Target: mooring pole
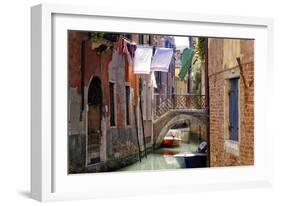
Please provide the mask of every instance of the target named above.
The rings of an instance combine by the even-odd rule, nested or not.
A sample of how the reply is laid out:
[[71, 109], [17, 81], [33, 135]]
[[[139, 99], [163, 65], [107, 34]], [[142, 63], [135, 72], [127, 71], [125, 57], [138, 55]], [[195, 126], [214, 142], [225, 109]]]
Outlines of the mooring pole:
[[140, 76], [139, 81], [139, 102], [140, 112], [142, 127], [143, 140], [144, 146], [145, 157], [147, 158], [146, 142], [145, 137], [144, 122], [143, 118], [142, 103], [142, 80]]
[[135, 104], [134, 107], [134, 112], [135, 120], [136, 134], [138, 148], [139, 156], [139, 160], [141, 163], [141, 152], [139, 140], [138, 135], [138, 129], [137, 118], [137, 114], [136, 110], [137, 108]]

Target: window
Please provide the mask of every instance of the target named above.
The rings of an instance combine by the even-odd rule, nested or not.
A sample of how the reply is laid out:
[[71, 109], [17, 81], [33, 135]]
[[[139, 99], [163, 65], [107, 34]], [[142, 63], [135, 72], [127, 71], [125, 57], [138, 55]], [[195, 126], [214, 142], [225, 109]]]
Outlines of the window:
[[139, 36], [139, 44], [144, 44], [144, 36], [145, 35], [141, 34]]
[[169, 41], [167, 39], [165, 42], [165, 48], [169, 48], [170, 46]]
[[156, 82], [158, 86], [159, 84], [161, 88], [162, 80], [162, 75], [161, 71], [157, 71], [156, 74]]
[[151, 85], [148, 85], [147, 90], [147, 105], [146, 103], [147, 109], [147, 120], [151, 120], [152, 118], [152, 110], [151, 106], [152, 102], [150, 101], [152, 101], [151, 96], [152, 96]]
[[238, 92], [239, 78], [234, 78], [229, 80], [229, 88], [228, 92], [229, 96], [229, 129], [229, 139], [234, 141], [238, 141], [239, 127], [239, 107], [238, 100], [239, 102]]
[[152, 43], [152, 35], [148, 35], [148, 44], [151, 45]]
[[127, 39], [132, 40], [132, 34], [124, 34], [124, 35]]
[[126, 124], [129, 125], [130, 125], [130, 86], [126, 86], [125, 88], [126, 98]]
[[110, 126], [116, 126], [115, 115], [115, 87], [114, 83], [111, 83], [110, 81], [109, 85], [110, 101]]

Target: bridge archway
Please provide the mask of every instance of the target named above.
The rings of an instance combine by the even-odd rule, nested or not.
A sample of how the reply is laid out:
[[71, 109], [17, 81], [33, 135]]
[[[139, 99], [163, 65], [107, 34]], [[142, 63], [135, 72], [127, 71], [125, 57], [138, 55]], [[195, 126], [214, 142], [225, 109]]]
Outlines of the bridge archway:
[[189, 120], [193, 122], [196, 122], [201, 125], [205, 125], [206, 123], [206, 118], [205, 118], [201, 116], [197, 116], [193, 114], [188, 114], [173, 112], [169, 112], [171, 113], [153, 123], [153, 128], [154, 146], [155, 148], [159, 147], [164, 138], [166, 134], [169, 130], [170, 129], [176, 125], [184, 123]]

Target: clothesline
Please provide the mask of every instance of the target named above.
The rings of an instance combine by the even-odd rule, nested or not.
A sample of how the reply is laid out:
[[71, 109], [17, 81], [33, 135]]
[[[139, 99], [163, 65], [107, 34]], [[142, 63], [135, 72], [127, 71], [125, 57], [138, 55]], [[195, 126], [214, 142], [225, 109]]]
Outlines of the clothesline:
[[[133, 57], [134, 59], [134, 67], [138, 67], [134, 69], [134, 71], [140, 73], [148, 73], [151, 71], [149, 70], [168, 72], [169, 65], [171, 61], [174, 52], [172, 48], [157, 47], [148, 45], [141, 45], [134, 43], [133, 43], [125, 37], [121, 35], [119, 38], [117, 48], [118, 53], [127, 55], [127, 58], [129, 63], [133, 63]], [[138, 58], [134, 58], [136, 53]], [[154, 55], [153, 53], [153, 49], [155, 49]], [[142, 64], [138, 63], [142, 62]], [[139, 68], [142, 67], [144, 68]]]
[[[119, 54], [125, 54], [127, 57], [128, 62], [133, 65], [133, 70], [134, 74], [140, 74], [138, 75], [149, 74], [153, 74], [151, 75], [153, 86], [157, 88], [154, 72], [155, 71], [168, 72], [171, 61], [174, 53], [173, 48], [155, 47], [148, 45], [139, 45], [135, 43], [133, 43], [129, 40], [123, 36], [120, 36], [118, 41], [117, 50]], [[153, 49], [155, 49], [154, 55], [153, 53]]]
[[[129, 44], [134, 45], [141, 45], [134, 42], [122, 35], [120, 35], [119, 39], [122, 38], [123, 40], [124, 41]], [[148, 44], [140, 44], [145, 47], [145, 46], [150, 47], [148, 46], [155, 48], [153, 49], [160, 48], [166, 48], [166, 47], [152, 46], [151, 46]]]

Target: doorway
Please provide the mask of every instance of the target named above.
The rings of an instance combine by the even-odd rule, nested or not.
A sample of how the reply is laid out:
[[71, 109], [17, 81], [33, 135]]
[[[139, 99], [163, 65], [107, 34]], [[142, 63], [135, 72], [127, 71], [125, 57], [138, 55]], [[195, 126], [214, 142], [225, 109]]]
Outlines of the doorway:
[[87, 160], [88, 164], [95, 164], [100, 162], [100, 153], [101, 141], [102, 133], [101, 129], [102, 111], [102, 92], [101, 81], [99, 77], [93, 77], [90, 83], [88, 93], [88, 136], [87, 151], [88, 155], [87, 156]]

